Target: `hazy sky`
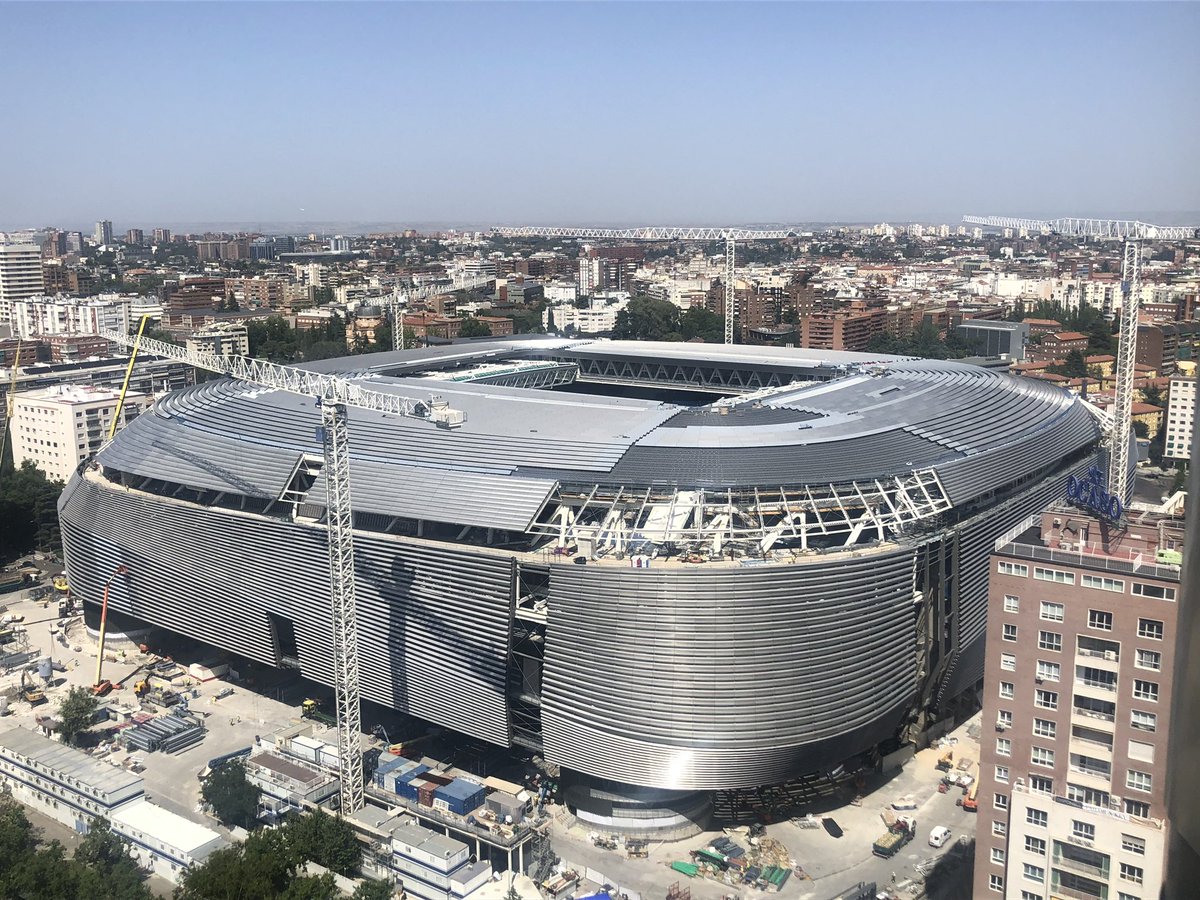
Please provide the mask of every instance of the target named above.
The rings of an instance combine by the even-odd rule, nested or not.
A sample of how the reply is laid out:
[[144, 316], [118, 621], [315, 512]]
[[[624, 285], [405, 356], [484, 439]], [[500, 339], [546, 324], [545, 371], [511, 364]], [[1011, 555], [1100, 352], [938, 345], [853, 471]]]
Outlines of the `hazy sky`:
[[113, 220], [118, 228], [204, 222], [711, 223], [956, 219], [961, 213], [1041, 215], [1160, 213], [1200, 210], [1200, 4], [954, 4], [778, 3], [112, 4], [18, 3], [0, 5], [0, 77], [6, 124], [0, 157], [0, 228]]

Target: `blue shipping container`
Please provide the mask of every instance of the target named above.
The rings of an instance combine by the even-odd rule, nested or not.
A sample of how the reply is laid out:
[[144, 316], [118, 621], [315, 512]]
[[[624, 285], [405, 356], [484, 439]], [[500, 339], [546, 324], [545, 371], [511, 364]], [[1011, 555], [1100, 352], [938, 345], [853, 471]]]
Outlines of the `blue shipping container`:
[[[409, 797], [408, 787], [411, 782], [429, 770], [428, 766], [417, 764], [407, 767], [402, 767], [388, 774], [391, 790], [399, 795]], [[416, 794], [412, 793], [410, 799], [416, 799]]]
[[372, 776], [372, 780], [375, 785], [380, 788], [385, 788], [385, 786], [391, 779], [385, 777], [387, 773], [409, 761], [402, 757], [394, 756], [387, 754], [382, 754], [376, 769]]
[[466, 815], [473, 811], [483, 804], [486, 796], [486, 788], [479, 784], [462, 779], [456, 779], [448, 785], [438, 787], [434, 792], [435, 799], [445, 800], [450, 811], [458, 815]]

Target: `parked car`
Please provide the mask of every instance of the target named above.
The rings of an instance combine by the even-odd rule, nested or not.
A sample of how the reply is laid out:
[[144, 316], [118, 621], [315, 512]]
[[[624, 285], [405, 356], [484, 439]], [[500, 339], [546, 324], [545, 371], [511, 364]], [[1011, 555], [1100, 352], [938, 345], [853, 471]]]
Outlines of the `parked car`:
[[950, 829], [945, 826], [936, 826], [931, 832], [929, 839], [929, 845], [936, 848], [940, 848], [949, 840], [951, 833]]

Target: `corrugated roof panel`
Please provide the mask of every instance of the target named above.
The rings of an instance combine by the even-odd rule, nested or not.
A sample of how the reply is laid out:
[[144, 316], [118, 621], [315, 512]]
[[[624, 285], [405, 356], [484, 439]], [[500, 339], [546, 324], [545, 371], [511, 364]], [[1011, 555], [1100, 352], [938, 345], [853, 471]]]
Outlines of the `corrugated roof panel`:
[[[393, 516], [522, 532], [527, 529], [548, 498], [556, 481], [483, 474], [465, 474], [460, 471], [402, 466], [351, 459], [351, 499], [354, 510]], [[324, 506], [326, 502], [326, 478], [323, 472], [317, 478], [307, 496], [307, 502]]]

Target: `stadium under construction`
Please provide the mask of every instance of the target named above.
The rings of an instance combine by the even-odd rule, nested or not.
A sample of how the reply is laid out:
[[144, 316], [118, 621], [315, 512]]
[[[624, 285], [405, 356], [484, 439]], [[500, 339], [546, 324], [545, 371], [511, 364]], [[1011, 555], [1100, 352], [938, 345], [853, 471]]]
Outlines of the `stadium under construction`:
[[[361, 686], [363, 698], [497, 745], [531, 748], [562, 768], [570, 806], [587, 823], [630, 832], [677, 831], [706, 814], [714, 791], [757, 787], [850, 768], [924, 728], [982, 678], [988, 554], [997, 536], [1064, 493], [1066, 476], [1097, 464], [1102, 430], [1084, 402], [1056, 387], [960, 363], [805, 350], [704, 345], [542, 339], [462, 344], [325, 361], [308, 366], [423, 401], [439, 397], [466, 417], [456, 429], [358, 408], [349, 409]], [[332, 680], [321, 415], [311, 399], [221, 378], [170, 394], [131, 424], [68, 484], [59, 505], [72, 588], [96, 605], [113, 571], [109, 607], [129, 616], [328, 685]]]

